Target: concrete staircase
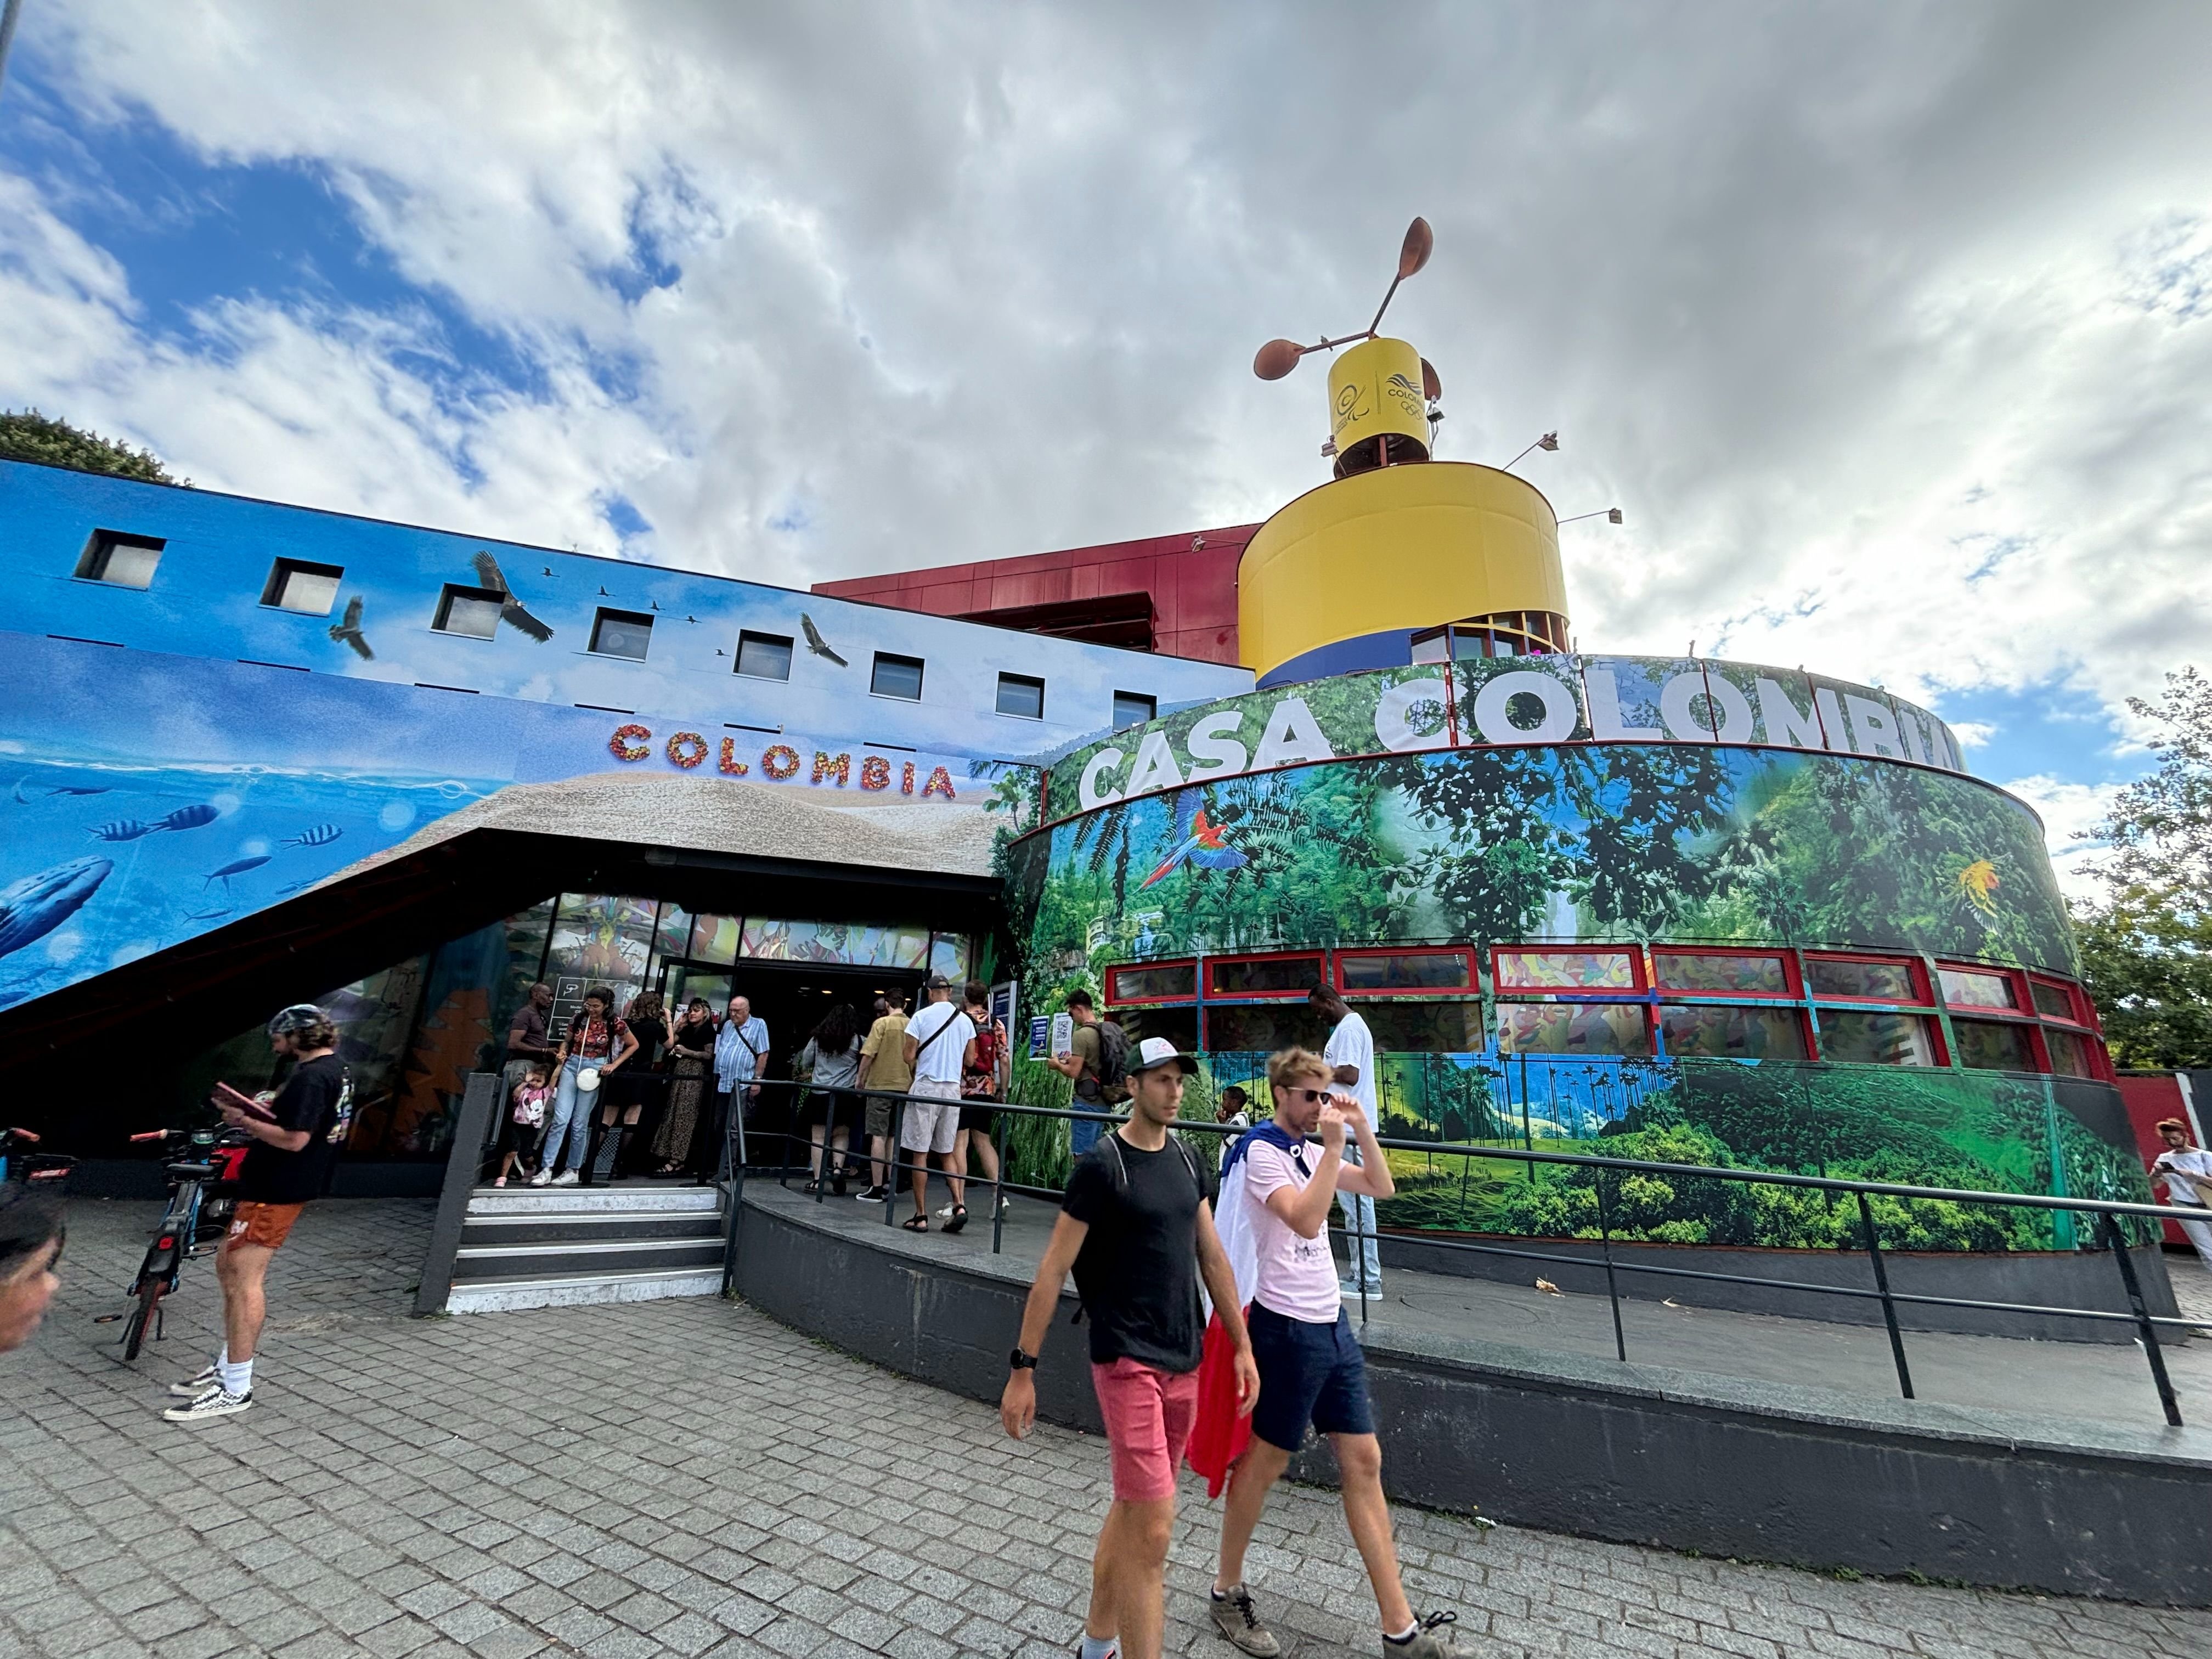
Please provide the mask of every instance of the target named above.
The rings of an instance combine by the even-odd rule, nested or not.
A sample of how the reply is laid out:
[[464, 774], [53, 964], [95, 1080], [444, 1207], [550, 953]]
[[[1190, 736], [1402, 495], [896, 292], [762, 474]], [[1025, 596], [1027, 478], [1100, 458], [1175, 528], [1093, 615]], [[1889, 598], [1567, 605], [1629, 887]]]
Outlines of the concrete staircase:
[[712, 1187], [639, 1185], [600, 1188], [476, 1188], [469, 1196], [445, 1308], [450, 1314], [475, 1313], [719, 1293], [722, 1256], [721, 1193]]

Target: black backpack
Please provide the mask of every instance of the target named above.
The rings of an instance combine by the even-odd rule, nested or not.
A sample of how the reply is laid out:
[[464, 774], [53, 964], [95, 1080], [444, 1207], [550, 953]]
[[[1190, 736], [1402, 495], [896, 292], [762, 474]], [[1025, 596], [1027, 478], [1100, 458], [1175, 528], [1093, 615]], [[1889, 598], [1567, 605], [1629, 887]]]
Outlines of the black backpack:
[[1122, 1028], [1115, 1021], [1106, 1019], [1099, 1022], [1100, 1055], [1097, 1069], [1101, 1099], [1115, 1104], [1128, 1098], [1127, 1070], [1128, 1038]]

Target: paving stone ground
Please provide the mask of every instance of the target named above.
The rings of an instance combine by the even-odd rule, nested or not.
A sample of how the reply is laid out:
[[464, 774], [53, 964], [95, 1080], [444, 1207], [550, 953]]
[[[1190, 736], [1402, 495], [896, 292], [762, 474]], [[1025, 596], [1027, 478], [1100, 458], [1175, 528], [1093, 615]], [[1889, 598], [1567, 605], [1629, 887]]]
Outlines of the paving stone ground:
[[[193, 1262], [167, 1340], [125, 1368], [93, 1314], [116, 1308], [155, 1212], [146, 1205], [76, 1206], [62, 1300], [31, 1347], [0, 1361], [0, 1657], [214, 1659], [224, 1654], [507, 1659], [534, 1654], [934, 1658], [1066, 1654], [1078, 1635], [1094, 1528], [1108, 1499], [1103, 1444], [1047, 1425], [1019, 1446], [1004, 1439], [990, 1408], [862, 1365], [739, 1306], [704, 1299], [427, 1321], [405, 1316], [428, 1220], [422, 1204], [354, 1200], [312, 1207], [271, 1273], [272, 1322], [250, 1413], [190, 1430], [161, 1422], [161, 1385], [198, 1367], [211, 1346], [216, 1303], [210, 1263]], [[1487, 1655], [1970, 1659], [2202, 1654], [2212, 1649], [2212, 1614], [1830, 1577], [1627, 1547], [1402, 1510], [1399, 1534], [1417, 1605], [1455, 1607], [1471, 1650]], [[1261, 1604], [1298, 1655], [1376, 1652], [1369, 1601], [1332, 1494], [1295, 1489], [1279, 1495], [1251, 1562]], [[1218, 1512], [1190, 1485], [1170, 1569], [1170, 1651], [1231, 1656], [1200, 1616]]]

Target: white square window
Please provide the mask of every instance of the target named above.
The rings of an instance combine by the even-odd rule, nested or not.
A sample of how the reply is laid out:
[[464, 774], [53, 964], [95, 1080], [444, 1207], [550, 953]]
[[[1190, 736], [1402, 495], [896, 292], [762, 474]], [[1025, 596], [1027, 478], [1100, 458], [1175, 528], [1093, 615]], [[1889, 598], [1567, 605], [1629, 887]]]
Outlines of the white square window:
[[264, 605], [309, 616], [325, 616], [332, 610], [343, 574], [343, 567], [290, 559], [279, 559], [274, 562], [260, 602]]
[[89, 538], [74, 573], [80, 579], [141, 590], [149, 587], [166, 543], [165, 539], [96, 528]]

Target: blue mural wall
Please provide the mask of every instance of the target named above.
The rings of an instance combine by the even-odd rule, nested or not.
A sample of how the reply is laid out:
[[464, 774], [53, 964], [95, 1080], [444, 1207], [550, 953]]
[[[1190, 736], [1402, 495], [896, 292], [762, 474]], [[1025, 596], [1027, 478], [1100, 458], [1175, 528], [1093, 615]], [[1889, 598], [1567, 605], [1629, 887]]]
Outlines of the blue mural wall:
[[[0, 572], [8, 582], [7, 628], [170, 653], [274, 664], [358, 680], [459, 688], [489, 696], [619, 710], [675, 709], [708, 719], [1019, 760], [1041, 757], [1109, 726], [1117, 690], [1156, 697], [1161, 709], [1250, 690], [1251, 674], [1239, 668], [1052, 639], [770, 586], [214, 494], [0, 461]], [[89, 538], [100, 530], [161, 541], [149, 585], [142, 589], [76, 577]], [[445, 586], [482, 587], [489, 578], [506, 585], [519, 611], [485, 639], [434, 629]], [[340, 569], [328, 611], [306, 615], [261, 603], [279, 559]], [[650, 617], [653, 625], [643, 661], [588, 650], [602, 607]], [[793, 641], [787, 681], [737, 675], [739, 635], [749, 629]], [[879, 650], [923, 662], [920, 700], [872, 695], [873, 658]], [[1042, 720], [997, 713], [998, 676], [1006, 672], [1044, 681]], [[359, 643], [337, 636], [357, 600]], [[941, 562], [948, 550], [916, 548], [915, 563]]]

